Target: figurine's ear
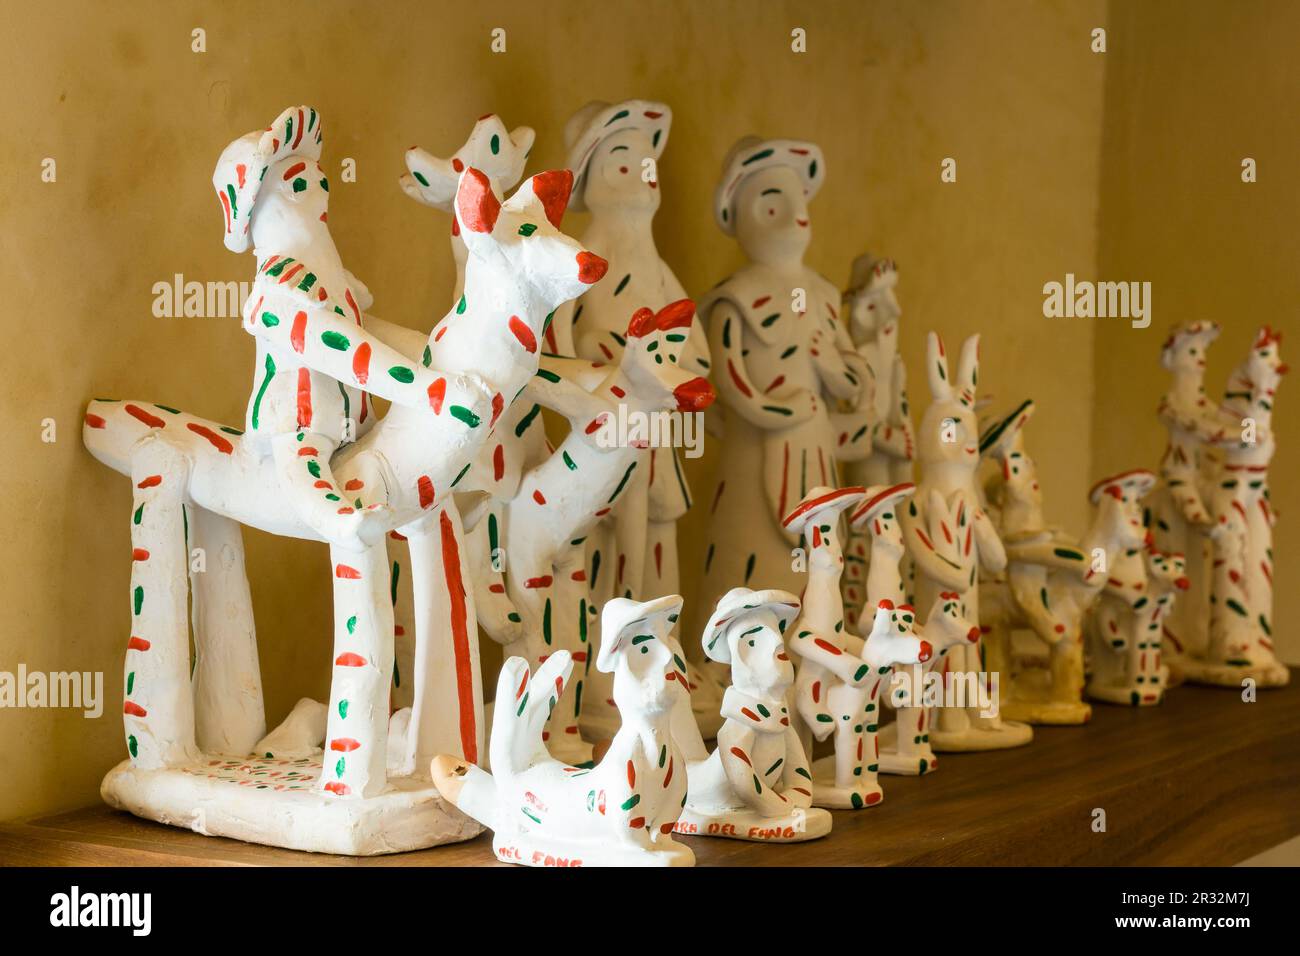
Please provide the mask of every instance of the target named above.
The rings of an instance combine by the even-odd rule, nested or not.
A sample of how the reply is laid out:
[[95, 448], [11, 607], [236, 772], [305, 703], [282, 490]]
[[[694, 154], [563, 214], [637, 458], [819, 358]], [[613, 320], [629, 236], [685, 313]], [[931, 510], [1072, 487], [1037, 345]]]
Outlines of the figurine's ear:
[[670, 303], [659, 310], [655, 317], [655, 324], [660, 331], [667, 331], [677, 328], [690, 328], [695, 314], [695, 305], [692, 299], [684, 298]]
[[533, 194], [543, 207], [547, 219], [556, 229], [560, 228], [564, 214], [568, 204], [573, 184], [573, 173], [568, 169], [545, 171], [532, 177], [529, 183]]
[[973, 400], [976, 389], [978, 377], [979, 347], [979, 335], [975, 334], [967, 338], [963, 344], [958, 369], [957, 387], [964, 390], [969, 390]]
[[626, 330], [626, 338], [639, 338], [656, 331], [656, 320], [654, 312], [646, 306], [635, 311]]
[[470, 166], [462, 175], [457, 192], [455, 206], [457, 218], [464, 233], [491, 233], [494, 227], [501, 208], [501, 203], [493, 191], [489, 178], [482, 172]]
[[930, 389], [932, 398], [937, 401], [942, 401], [950, 399], [952, 394], [952, 386], [949, 379], [947, 359], [942, 339], [936, 332], [929, 332], [927, 338], [927, 370]]
[[450, 160], [438, 158], [419, 147], [411, 147], [404, 156], [409, 173], [398, 178], [401, 187], [408, 196], [425, 205], [445, 210], [449, 210], [458, 188], [458, 174]]

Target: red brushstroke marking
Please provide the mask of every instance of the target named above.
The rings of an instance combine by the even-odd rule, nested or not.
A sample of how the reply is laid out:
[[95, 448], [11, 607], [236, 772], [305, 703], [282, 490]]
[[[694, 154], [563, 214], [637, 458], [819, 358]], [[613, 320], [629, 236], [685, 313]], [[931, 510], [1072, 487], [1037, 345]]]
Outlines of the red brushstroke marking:
[[350, 787], [343, 783], [338, 781], [331, 781], [325, 784], [324, 789], [329, 792], [339, 796], [345, 796], [351, 793]]
[[335, 576], [340, 579], [357, 580], [361, 579], [362, 575], [360, 571], [352, 567], [342, 564], [337, 564], [335, 570]]
[[319, 454], [318, 449], [312, 446], [304, 446], [298, 450], [297, 455], [299, 457], [317, 457]]
[[349, 752], [357, 750], [361, 746], [360, 742], [355, 739], [349, 738], [338, 738], [331, 741], [330, 745], [330, 749], [334, 751], [345, 752]]
[[356, 667], [361, 667], [366, 665], [366, 659], [356, 653], [350, 652], [346, 652], [335, 659], [335, 666]]
[[128, 642], [128, 650], [144, 651], [148, 651], [152, 644], [147, 640], [133, 635]]
[[436, 414], [441, 414], [443, 403], [445, 398], [446, 386], [446, 379], [440, 377], [430, 384], [427, 390], [428, 399], [431, 407]]
[[144, 489], [158, 486], [162, 483], [162, 479], [161, 475], [153, 475], [146, 477], [137, 484], [137, 488]]
[[102, 429], [106, 427], [106, 423], [105, 419], [98, 415], [86, 413], [84, 420], [89, 427], [97, 429]]
[[132, 561], [144, 561], [149, 559], [150, 553], [147, 549], [139, 548], [134, 548], [132, 552]]
[[368, 380], [370, 359], [372, 350], [369, 343], [363, 342], [358, 347], [353, 357], [352, 368], [354, 376], [358, 384], [365, 385]]
[[546, 500], [541, 491], [535, 489], [532, 496], [538, 505], [546, 505]]
[[426, 475], [421, 475], [417, 481], [417, 490], [419, 498], [419, 502], [422, 509], [427, 508], [432, 505], [435, 499], [435, 489], [432, 481], [430, 477]]
[[535, 337], [532, 331], [518, 316], [512, 315], [508, 321], [508, 328], [529, 354], [535, 353], [537, 346]]
[[282, 177], [284, 181], [289, 181], [305, 170], [306, 166], [305, 162], [299, 162], [289, 167], [284, 173]]
[[301, 310], [296, 313], [291, 328], [290, 343], [294, 351], [301, 354], [305, 351], [305, 336], [308, 316], [306, 312]]
[[123, 708], [124, 713], [131, 716], [143, 718], [147, 716], [147, 711], [143, 708], [131, 701], [125, 701]]
[[206, 426], [193, 422], [188, 422], [187, 428], [205, 439], [223, 454], [230, 455], [233, 451], [232, 443]]
[[450, 608], [457, 689], [461, 743], [465, 761], [477, 763], [477, 734], [474, 709], [475, 705], [467, 619], [466, 591], [461, 574], [461, 559], [454, 527], [445, 509], [440, 516], [440, 526], [447, 593], [450, 599]]
[[493, 455], [494, 480], [499, 482], [503, 479], [505, 466], [503, 445], [498, 444], [495, 449]]
[[312, 405], [311, 370], [305, 366], [298, 368], [297, 396], [297, 424], [300, 429], [305, 429], [311, 427], [313, 415]]
[[752, 391], [743, 380], [735, 368], [730, 358], [728, 358], [727, 363], [728, 372], [736, 388], [745, 396], [750, 398], [754, 397]]
[[126, 412], [146, 425], [152, 428], [164, 428], [166, 423], [160, 418], [144, 410], [133, 404], [128, 403], [124, 407]]
[[347, 491], [355, 491], [364, 487], [364, 481], [360, 479], [355, 478], [349, 480], [345, 483], [344, 488]]
[[530, 589], [544, 588], [552, 586], [553, 578], [549, 575], [531, 578], [525, 581], [525, 588]]

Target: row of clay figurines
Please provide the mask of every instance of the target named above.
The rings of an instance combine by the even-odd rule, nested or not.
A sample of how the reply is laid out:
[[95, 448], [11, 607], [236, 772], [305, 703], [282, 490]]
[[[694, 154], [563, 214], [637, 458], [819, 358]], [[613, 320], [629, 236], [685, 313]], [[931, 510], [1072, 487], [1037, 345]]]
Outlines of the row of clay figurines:
[[[402, 187], [420, 202], [453, 212], [455, 306], [427, 337], [368, 315], [370, 293], [342, 264], [328, 232], [319, 116], [307, 106], [286, 110], [269, 128], [231, 143], [213, 175], [231, 249], [257, 248], [258, 270], [244, 325], [257, 339], [256, 375], [243, 431], [146, 403], [94, 401], [86, 414], [86, 445], [102, 460], [133, 478], [132, 624], [124, 712], [133, 768], [185, 767], [207, 754], [330, 752], [317, 785], [333, 798], [367, 799], [384, 793], [389, 775], [419, 774], [440, 753], [439, 784], [518, 853], [527, 842], [517, 828], [586, 827], [613, 800], [649, 839], [672, 823], [701, 832], [805, 838], [830, 827], [807, 806], [867, 806], [881, 798], [875, 773], [933, 770], [928, 706], [904, 701], [880, 759], [875, 759], [883, 682], [896, 664], [953, 675], [1014, 674], [1002, 711], [1035, 722], [1081, 722], [1084, 612], [1095, 602], [1092, 698], [1153, 704], [1163, 692], [1159, 627], [1181, 578], [1178, 559], [1146, 549], [1139, 505], [1153, 477], [1137, 471], [1098, 483], [1095, 526], [1077, 546], [1043, 524], [1035, 473], [1022, 444], [1030, 403], [980, 429], [976, 420], [977, 339], [966, 341], [954, 379], [938, 337], [928, 340], [927, 369], [933, 400], [919, 433], [920, 487], [908, 483], [913, 456], [892, 262], [859, 258], [840, 322], [841, 294], [801, 263], [810, 232], [807, 204], [825, 179], [825, 163], [813, 143], [745, 138], [728, 154], [713, 210], [720, 228], [737, 237], [751, 263], [701, 300], [708, 333], [654, 247], [650, 224], [660, 196], [656, 170], [672, 115], [663, 103], [588, 104], [565, 128], [571, 170], [533, 176], [504, 204], [498, 192], [519, 180], [534, 135], [485, 116], [450, 160], [410, 149]], [[273, 734], [266, 731], [238, 524], [330, 542], [337, 608], [330, 707], [306, 702]], [[678, 590], [674, 523], [691, 504], [674, 450], [598, 441], [614, 409], [702, 411], [713, 399], [710, 370], [724, 405], [722, 476], [711, 498], [705, 640], [682, 653], [669, 634], [680, 610], [677, 599], [635, 600]], [[501, 817], [477, 768], [483, 733], [475, 625], [519, 655], [506, 665], [491, 752], [493, 773], [511, 809]], [[935, 745], [957, 750], [1018, 745], [1030, 730], [975, 706], [940, 708]], [[222, 548], [220, 572], [194, 576], [196, 666], [191, 680], [185, 602], [186, 542]], [[1047, 678], [1011, 655], [1009, 631], [1028, 625], [1053, 648]], [[617, 756], [619, 784], [589, 786], [571, 815], [561, 792], [547, 800], [533, 778], [604, 782]], [[1261, 394], [1276, 361], [1276, 337], [1262, 332], [1242, 381]], [[814, 785], [805, 756], [810, 740], [835, 734], [835, 769]], [[568, 418], [571, 433], [552, 450], [537, 423], [540, 406]], [[565, 204], [593, 213], [582, 245], [559, 232]], [[1260, 533], [1249, 524], [1223, 537], [1249, 562]], [[1257, 442], [1232, 467], [1251, 470], [1250, 491], [1264, 487]], [[1000, 463], [1000, 479], [981, 489], [975, 470], [985, 457]], [[616, 742], [594, 769], [583, 736]], [[910, 585], [927, 611], [925, 636], [904, 596]], [[876, 608], [867, 640], [852, 636], [863, 606]], [[786, 715], [783, 688], [794, 679], [782, 638], [801, 665]], [[1178, 353], [1194, 326], [1166, 346], [1166, 364], [1177, 372]], [[379, 423], [367, 405], [370, 393], [394, 403]], [[1091, 559], [1099, 549], [1118, 563], [1103, 576]], [[977, 568], [994, 594], [981, 616]], [[805, 548], [808, 575], [790, 561], [793, 543]], [[837, 534], [848, 508], [847, 571]], [[709, 758], [702, 736], [728, 743]], [[841, 468], [858, 486], [834, 490]], [[751, 580], [781, 587], [753, 593]]]

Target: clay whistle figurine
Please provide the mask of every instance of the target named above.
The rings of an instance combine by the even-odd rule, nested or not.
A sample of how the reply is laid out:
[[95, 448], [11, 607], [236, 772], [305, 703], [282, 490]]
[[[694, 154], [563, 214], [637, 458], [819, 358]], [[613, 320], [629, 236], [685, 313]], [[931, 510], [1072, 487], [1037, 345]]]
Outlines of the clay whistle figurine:
[[732, 681], [723, 696], [721, 711], [724, 721], [717, 737], [718, 747], [706, 760], [689, 763], [688, 802], [677, 825], [677, 833], [770, 842], [797, 842], [821, 837], [831, 830], [831, 814], [812, 807], [813, 784], [804, 747], [788, 716], [786, 694], [794, 680], [794, 666], [786, 651], [783, 635], [799, 609], [799, 600], [787, 592], [772, 590], [754, 591], [744, 587], [731, 590], [719, 603], [703, 634], [702, 643], [708, 659], [730, 667]]
[[490, 744], [492, 773], [451, 755], [436, 756], [430, 770], [441, 796], [494, 831], [493, 848], [498, 860], [532, 866], [691, 866], [694, 853], [671, 836], [686, 799], [687, 769], [671, 732], [671, 711], [686, 695], [684, 664], [675, 653], [670, 635], [682, 608], [682, 598], [668, 595], [645, 603], [615, 598], [603, 607], [597, 668], [614, 676], [613, 691], [623, 722], [602, 759], [594, 767], [580, 768], [552, 759], [542, 738], [544, 726], [572, 672], [573, 660], [567, 651], [556, 651], [531, 675], [526, 660], [514, 656], [504, 664], [498, 682], [495, 715]]

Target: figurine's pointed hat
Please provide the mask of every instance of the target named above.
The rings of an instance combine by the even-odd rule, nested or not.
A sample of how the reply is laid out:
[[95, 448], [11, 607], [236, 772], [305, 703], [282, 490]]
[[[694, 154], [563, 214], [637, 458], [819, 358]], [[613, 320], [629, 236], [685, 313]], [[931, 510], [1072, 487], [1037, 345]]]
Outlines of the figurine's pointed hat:
[[225, 219], [224, 245], [234, 252], [246, 252], [251, 242], [250, 229], [253, 210], [267, 169], [274, 163], [291, 156], [300, 156], [312, 162], [320, 160], [322, 142], [322, 121], [316, 110], [307, 106], [286, 108], [265, 130], [250, 133], [230, 143], [222, 153], [213, 174], [212, 182], [223, 208]]
[[851, 486], [839, 489], [820, 486], [812, 489], [782, 521], [783, 528], [792, 534], [806, 534], [809, 528], [828, 523], [833, 526], [841, 512], [855, 505], [865, 497], [866, 489], [860, 486]]
[[613, 598], [604, 605], [601, 616], [601, 643], [596, 662], [597, 669], [605, 673], [613, 673], [619, 656], [638, 643], [640, 638], [650, 637], [656, 624], [662, 621], [665, 635], [677, 623], [684, 600], [678, 595], [669, 595], [645, 602], [639, 602], [624, 598]]
[[801, 180], [805, 199], [811, 201], [822, 186], [825, 176], [825, 165], [820, 147], [810, 142], [780, 139], [763, 140], [751, 135], [741, 139], [731, 148], [723, 162], [722, 176], [715, 191], [714, 205], [715, 219], [725, 234], [734, 235], [736, 214], [734, 207], [735, 194], [739, 186], [748, 176], [761, 169], [777, 166], [787, 166], [795, 171]]
[[724, 664], [731, 664], [729, 633], [731, 626], [744, 619], [753, 611], [771, 611], [776, 615], [778, 629], [783, 634], [790, 621], [797, 616], [801, 603], [792, 593], [775, 589], [754, 590], [744, 587], [737, 587], [728, 592], [718, 603], [705, 628], [701, 639], [704, 651], [711, 660]]
[[476, 168], [485, 173], [497, 194], [507, 193], [518, 183], [535, 139], [535, 130], [524, 125], [509, 131], [503, 120], [495, 114], [488, 114], [479, 118], [465, 143], [448, 158], [440, 158], [414, 145], [404, 154], [408, 173], [400, 177], [399, 182], [404, 192], [421, 203], [451, 213], [461, 173], [466, 168]]
[[1009, 414], [994, 421], [983, 430], [980, 439], [980, 457], [992, 457], [1000, 460], [1004, 458], [1012, 451], [1015, 440], [1035, 411], [1033, 400], [1027, 399]]
[[564, 134], [568, 168], [574, 173], [574, 187], [570, 207], [578, 211], [586, 211], [584, 196], [587, 168], [597, 146], [612, 133], [627, 129], [641, 129], [649, 135], [655, 161], [661, 156], [667, 140], [672, 118], [671, 109], [664, 103], [635, 99], [613, 104], [603, 101], [591, 101], [576, 112], [566, 123]]

